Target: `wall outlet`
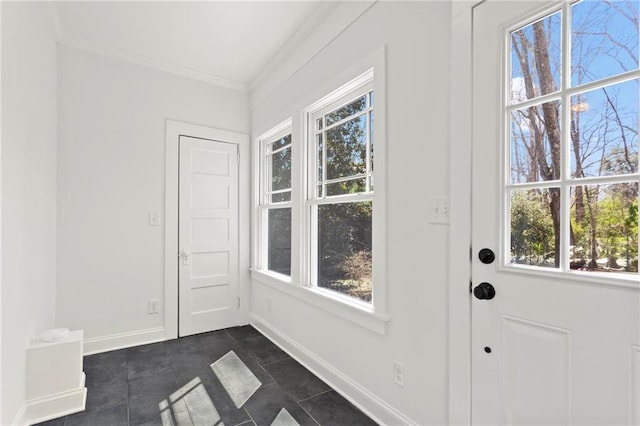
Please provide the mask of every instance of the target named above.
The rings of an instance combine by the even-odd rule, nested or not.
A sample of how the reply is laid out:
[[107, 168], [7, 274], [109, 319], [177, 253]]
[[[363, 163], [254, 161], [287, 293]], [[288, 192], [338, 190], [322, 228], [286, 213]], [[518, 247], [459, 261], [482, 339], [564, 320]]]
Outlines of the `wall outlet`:
[[151, 226], [159, 226], [159, 214], [155, 212], [149, 212], [148, 215], [148, 225]]
[[393, 367], [393, 378], [394, 382], [400, 386], [404, 386], [404, 366], [398, 362], [394, 362]]
[[157, 299], [152, 299], [148, 301], [148, 314], [158, 314], [159, 312], [159, 300]]
[[432, 197], [429, 201], [429, 222], [433, 224], [449, 224], [449, 197]]

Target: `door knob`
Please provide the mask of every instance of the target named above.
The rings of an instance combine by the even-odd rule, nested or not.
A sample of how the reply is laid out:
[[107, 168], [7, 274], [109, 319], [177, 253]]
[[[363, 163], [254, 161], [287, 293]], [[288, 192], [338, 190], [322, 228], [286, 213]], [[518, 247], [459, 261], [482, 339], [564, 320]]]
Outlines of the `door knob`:
[[488, 248], [484, 248], [479, 251], [478, 256], [480, 261], [484, 264], [491, 264], [495, 259], [495, 255], [493, 251]]
[[188, 251], [183, 249], [182, 252], [183, 262], [183, 266], [189, 266], [190, 262], [191, 254], [192, 253]]
[[482, 300], [489, 300], [494, 298], [496, 293], [494, 288], [491, 283], [483, 282], [478, 285], [478, 286], [474, 288], [473, 293], [476, 298]]

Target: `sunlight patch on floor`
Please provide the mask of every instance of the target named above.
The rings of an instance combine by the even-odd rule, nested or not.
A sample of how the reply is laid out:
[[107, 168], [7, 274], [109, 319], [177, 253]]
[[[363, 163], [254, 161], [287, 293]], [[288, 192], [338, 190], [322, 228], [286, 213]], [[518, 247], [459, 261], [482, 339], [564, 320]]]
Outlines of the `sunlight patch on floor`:
[[274, 420], [271, 424], [271, 426], [300, 426], [299, 424], [284, 407], [278, 414]]
[[234, 351], [230, 351], [210, 366], [233, 401], [237, 408], [241, 408], [257, 390], [261, 386], [261, 382], [255, 376], [235, 353]]
[[219, 414], [210, 398], [199, 377], [196, 378], [170, 395], [168, 399], [163, 400], [159, 405], [162, 422], [163, 426], [192, 426], [207, 425], [224, 426], [220, 418]]

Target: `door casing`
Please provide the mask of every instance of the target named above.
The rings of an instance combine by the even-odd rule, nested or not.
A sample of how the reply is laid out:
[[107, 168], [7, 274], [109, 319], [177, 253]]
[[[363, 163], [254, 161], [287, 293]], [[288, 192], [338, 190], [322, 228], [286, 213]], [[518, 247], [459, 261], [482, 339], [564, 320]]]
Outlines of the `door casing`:
[[239, 174], [239, 196], [238, 201], [239, 215], [238, 219], [239, 229], [239, 273], [238, 278], [239, 294], [241, 301], [239, 316], [241, 324], [247, 324], [249, 320], [248, 302], [249, 298], [250, 236], [250, 151], [249, 138], [247, 134], [171, 120], [166, 120], [165, 155], [165, 210], [164, 214], [165, 242], [164, 264], [165, 268], [164, 334], [166, 340], [178, 338], [178, 292], [179, 288], [178, 271], [178, 257], [179, 249], [178, 245], [179, 171], [179, 139], [180, 135], [237, 144], [240, 155]]
[[472, 50], [473, 8], [485, 1], [472, 2], [452, 2], [451, 31], [451, 58], [450, 151], [449, 180], [450, 184], [449, 274], [449, 353], [448, 424], [455, 425], [471, 424], [471, 303], [470, 295], [471, 263], [469, 258], [471, 241], [471, 225], [472, 117]]

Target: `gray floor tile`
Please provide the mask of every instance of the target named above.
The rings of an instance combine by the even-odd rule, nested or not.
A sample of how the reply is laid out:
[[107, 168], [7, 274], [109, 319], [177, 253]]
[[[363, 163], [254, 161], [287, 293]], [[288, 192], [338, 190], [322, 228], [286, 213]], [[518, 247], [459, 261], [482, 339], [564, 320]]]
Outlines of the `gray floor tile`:
[[275, 383], [271, 385], [261, 387], [249, 400], [245, 405], [247, 411], [257, 426], [270, 426], [280, 412], [284, 407], [294, 419], [302, 426], [317, 426], [317, 424], [284, 390]]
[[263, 366], [267, 371], [278, 383], [294, 400], [299, 401], [319, 394], [332, 389], [291, 357], [284, 360]]
[[247, 338], [239, 342], [242, 348], [246, 351], [248, 355], [255, 359], [259, 364], [263, 365], [289, 358], [287, 354], [265, 337], [261, 335], [259, 336]]
[[160, 410], [160, 404], [164, 401], [169, 401], [171, 396], [179, 390], [179, 387], [172, 372], [147, 377], [143, 377], [129, 381], [129, 418], [131, 426], [146, 423], [161, 423]]
[[[84, 412], [48, 422], [44, 426], [87, 425], [95, 426], [144, 425], [162, 425], [161, 408], [170, 415], [184, 415], [187, 402], [195, 407], [193, 415], [209, 412], [213, 422], [221, 421], [228, 426], [242, 425], [247, 426], [270, 425], [284, 407], [300, 425], [317, 425], [316, 420], [327, 426], [374, 424], [353, 406], [332, 391], [326, 391], [329, 387], [310, 373], [252, 327], [246, 326], [197, 335], [165, 342], [88, 356], [84, 360], [88, 391], [87, 408]], [[210, 366], [232, 349], [261, 383], [259, 388], [242, 407], [237, 408]], [[315, 420], [304, 410], [315, 413]], [[300, 406], [295, 400], [301, 400]]]
[[175, 339], [169, 340], [164, 342], [164, 346], [166, 351], [169, 355], [175, 354], [186, 353], [198, 353], [203, 352], [203, 347], [197, 335]]
[[250, 324], [245, 326], [235, 327], [224, 330], [229, 334], [236, 340], [238, 341], [253, 337], [260, 337], [263, 335], [254, 328]]
[[234, 350], [240, 347], [238, 342], [229, 334], [225, 330], [215, 331], [217, 332], [205, 333], [197, 336], [197, 337], [201, 344], [206, 355], [214, 362], [231, 350]]
[[83, 364], [85, 371], [115, 371], [120, 370], [126, 365], [126, 349], [118, 350], [91, 355], [84, 357]]
[[145, 345], [127, 349], [126, 355], [128, 379], [131, 380], [143, 377], [150, 377], [156, 375], [161, 375], [171, 371], [170, 361], [165, 348], [164, 343], [153, 343], [155, 344]]
[[211, 374], [213, 374], [210, 367], [211, 362], [209, 358], [202, 354], [186, 352], [182, 353], [169, 355], [170, 363], [172, 369], [175, 375], [177, 382], [181, 386], [198, 377], [202, 378]]
[[299, 404], [321, 425], [337, 425], [348, 425], [353, 426], [376, 425], [376, 423], [368, 417], [352, 404], [333, 390], [300, 402]]
[[86, 371], [86, 378], [87, 396], [86, 405], [86, 411], [92, 411], [99, 410], [118, 405], [127, 403], [128, 393], [128, 386], [125, 373], [127, 371], [122, 367], [122, 374], [110, 376], [102, 374], [97, 374], [93, 371]]
[[67, 416], [65, 426], [124, 426], [128, 425], [127, 404], [121, 404], [116, 406], [96, 411], [86, 411]]
[[33, 426], [64, 426], [66, 418], [65, 416], [58, 418], [36, 424]]

